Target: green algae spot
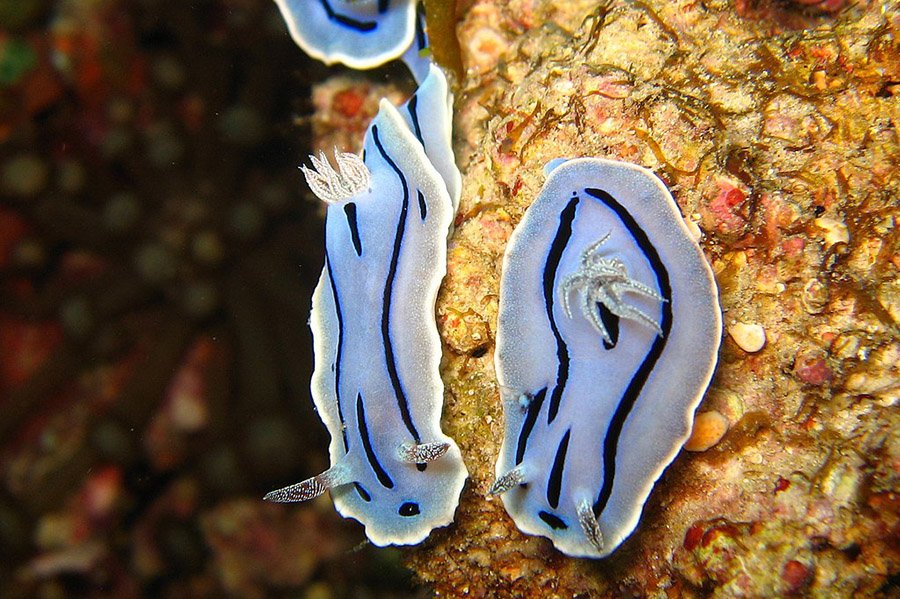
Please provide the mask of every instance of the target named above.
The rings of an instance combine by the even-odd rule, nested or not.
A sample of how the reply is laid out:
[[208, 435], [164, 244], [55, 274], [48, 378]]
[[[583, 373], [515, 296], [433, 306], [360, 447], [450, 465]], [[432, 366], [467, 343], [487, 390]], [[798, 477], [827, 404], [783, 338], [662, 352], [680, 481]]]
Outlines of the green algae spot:
[[20, 39], [10, 39], [0, 45], [0, 86], [10, 86], [19, 82], [23, 76], [33, 69], [37, 64], [37, 57], [30, 45]]

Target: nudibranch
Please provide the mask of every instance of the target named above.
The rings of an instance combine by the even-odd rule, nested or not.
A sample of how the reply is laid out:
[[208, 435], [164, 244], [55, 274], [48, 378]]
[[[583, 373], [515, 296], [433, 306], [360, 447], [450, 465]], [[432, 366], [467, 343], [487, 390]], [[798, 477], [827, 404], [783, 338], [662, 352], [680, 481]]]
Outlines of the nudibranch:
[[458, 446], [439, 429], [444, 387], [439, 374], [441, 346], [434, 315], [435, 298], [446, 269], [446, 241], [454, 210], [446, 185], [400, 112], [384, 99], [366, 135], [362, 159], [354, 154], [336, 154], [337, 170], [323, 154], [313, 160], [313, 169], [303, 167], [310, 189], [327, 204], [325, 265], [314, 293], [310, 324], [314, 337], [315, 369], [311, 383], [312, 395], [319, 414], [331, 434], [330, 451], [331, 467], [320, 475], [268, 494], [265, 499], [280, 502], [308, 500], [330, 489], [338, 513], [363, 522], [368, 538], [376, 545], [419, 543], [435, 528], [451, 523], [467, 474]]
[[417, 5], [415, 20], [415, 26], [413, 39], [410, 45], [400, 57], [409, 69], [417, 83], [421, 84], [428, 75], [432, 65], [431, 52], [426, 28], [424, 3], [420, 1]]
[[370, 69], [404, 55], [417, 80], [426, 75], [427, 65], [423, 66], [418, 59], [428, 47], [425, 34], [423, 9], [417, 6], [415, 0], [275, 0], [295, 42], [309, 55], [328, 64], [342, 63], [354, 69]]
[[409, 128], [418, 141], [423, 145], [426, 155], [442, 177], [451, 199], [454, 215], [458, 206], [461, 190], [461, 176], [456, 163], [452, 148], [452, 132], [453, 98], [442, 70], [434, 64], [429, 64], [427, 74], [414, 94], [401, 106], [400, 111]]
[[595, 158], [550, 162], [545, 186], [513, 233], [505, 253], [500, 291], [495, 363], [504, 404], [505, 433], [491, 493], [501, 494], [505, 507], [522, 532], [549, 537], [558, 550], [572, 556], [597, 558], [607, 556], [634, 530], [652, 486], [679, 451], [690, 432], [692, 416], [713, 375], [721, 334], [721, 316], [714, 276], [697, 243], [692, 238], [670, 193], [653, 173], [635, 165]]

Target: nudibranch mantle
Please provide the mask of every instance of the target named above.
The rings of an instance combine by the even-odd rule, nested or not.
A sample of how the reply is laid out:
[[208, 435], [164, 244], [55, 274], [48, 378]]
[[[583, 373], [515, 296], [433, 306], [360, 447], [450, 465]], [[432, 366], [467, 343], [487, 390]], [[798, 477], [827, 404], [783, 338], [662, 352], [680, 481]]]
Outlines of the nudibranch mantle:
[[[444, 387], [439, 374], [441, 346], [434, 315], [435, 298], [446, 269], [446, 241], [454, 210], [446, 185], [399, 111], [384, 99], [366, 135], [362, 159], [339, 154], [337, 171], [318, 158], [313, 189], [326, 190], [326, 262], [313, 296], [310, 324], [314, 337], [315, 369], [311, 382], [312, 395], [319, 414], [331, 434], [329, 449], [332, 467], [324, 473], [267, 495], [272, 501], [303, 501], [330, 489], [338, 512], [363, 523], [368, 537], [376, 545], [420, 543], [434, 528], [451, 523], [467, 474], [458, 446], [439, 429]], [[362, 163], [370, 176], [361, 176], [359, 168]]]
[[327, 64], [341, 63], [356, 69], [372, 68], [399, 57], [413, 44], [416, 31], [416, 0], [275, 0], [294, 40], [307, 54]]
[[543, 189], [511, 236], [503, 262], [495, 360], [505, 414], [505, 432], [492, 493], [501, 493], [504, 505], [522, 532], [549, 537], [560, 551], [573, 556], [598, 558], [608, 555], [634, 530], [652, 486], [679, 451], [690, 432], [693, 414], [712, 378], [721, 336], [721, 315], [714, 276], [697, 243], [691, 237], [672, 195], [652, 172], [635, 165], [595, 158], [583, 158], [552, 163]]

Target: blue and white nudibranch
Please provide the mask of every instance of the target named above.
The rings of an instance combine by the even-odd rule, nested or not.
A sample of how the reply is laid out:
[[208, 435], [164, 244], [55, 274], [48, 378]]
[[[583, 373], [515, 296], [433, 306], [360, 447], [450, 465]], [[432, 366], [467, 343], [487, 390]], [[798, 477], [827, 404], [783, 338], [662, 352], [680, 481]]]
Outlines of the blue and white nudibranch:
[[452, 132], [453, 98], [442, 70], [434, 64], [429, 63], [425, 76], [415, 93], [400, 107], [400, 111], [409, 128], [418, 141], [422, 144], [429, 160], [435, 167], [443, 179], [451, 199], [454, 216], [458, 206], [461, 190], [461, 176], [456, 163], [452, 148]]
[[423, 9], [413, 0], [275, 0], [294, 40], [307, 54], [328, 64], [342, 63], [354, 69], [370, 69], [402, 56], [419, 82], [427, 73], [427, 38], [425, 34]]
[[634, 529], [653, 485], [690, 435], [692, 416], [712, 377], [721, 335], [721, 316], [714, 276], [697, 243], [693, 241], [671, 194], [651, 171], [634, 165], [596, 158], [584, 158], [549, 163], [544, 187], [515, 230], [506, 249], [501, 285], [495, 363], [504, 401], [505, 434], [491, 493], [501, 494], [506, 509], [523, 532], [549, 537], [557, 548], [568, 555], [595, 558], [609, 555]]
[[[385, 99], [366, 135], [362, 159], [354, 154], [336, 154], [337, 170], [333, 169], [324, 155], [313, 159], [314, 169], [303, 168], [313, 193], [327, 202], [325, 266], [314, 293], [310, 324], [314, 335], [315, 369], [310, 387], [317, 410], [329, 430], [331, 467], [320, 475], [266, 495], [266, 499], [279, 502], [308, 500], [330, 489], [338, 512], [363, 522], [368, 538], [376, 545], [419, 543], [435, 528], [451, 523], [467, 474], [458, 446], [439, 429], [444, 389], [439, 373], [441, 346], [434, 315], [435, 298], [446, 269], [446, 240], [455, 209], [446, 185], [404, 117], [416, 114], [414, 109], [403, 115]], [[441, 106], [446, 109], [446, 95], [440, 95]]]

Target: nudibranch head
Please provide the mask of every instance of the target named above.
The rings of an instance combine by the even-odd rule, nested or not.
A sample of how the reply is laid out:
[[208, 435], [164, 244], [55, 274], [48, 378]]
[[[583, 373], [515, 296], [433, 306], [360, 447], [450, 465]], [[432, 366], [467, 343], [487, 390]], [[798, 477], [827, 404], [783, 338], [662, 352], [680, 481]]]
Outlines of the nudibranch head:
[[416, 25], [416, 8], [414, 0], [275, 0], [294, 40], [307, 54], [327, 64], [341, 63], [356, 69], [369, 69], [399, 57], [413, 44]]

